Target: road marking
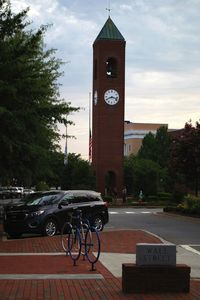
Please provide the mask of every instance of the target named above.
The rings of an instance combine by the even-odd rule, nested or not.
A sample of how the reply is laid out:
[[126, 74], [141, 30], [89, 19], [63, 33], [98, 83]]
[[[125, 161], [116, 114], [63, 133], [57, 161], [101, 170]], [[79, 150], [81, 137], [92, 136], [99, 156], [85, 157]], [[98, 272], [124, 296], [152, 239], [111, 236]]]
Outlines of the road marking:
[[[188, 245], [180, 245], [181, 247], [187, 250], [196, 254], [200, 255], [200, 251], [198, 251], [190, 246]], [[198, 246], [200, 245], [195, 245]]]
[[133, 211], [127, 211], [119, 212], [113, 211], [109, 211], [109, 214], [117, 215], [118, 214], [154, 214], [154, 212], [148, 211], [142, 211], [138, 212], [137, 210], [137, 212]]

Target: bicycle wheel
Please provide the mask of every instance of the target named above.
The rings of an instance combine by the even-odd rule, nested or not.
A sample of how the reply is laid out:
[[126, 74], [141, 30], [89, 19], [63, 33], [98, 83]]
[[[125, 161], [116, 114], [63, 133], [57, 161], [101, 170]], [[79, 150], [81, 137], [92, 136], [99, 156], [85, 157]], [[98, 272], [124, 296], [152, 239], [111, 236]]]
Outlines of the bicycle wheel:
[[99, 258], [100, 254], [100, 240], [98, 232], [96, 229], [97, 228], [89, 228], [86, 233], [85, 242], [85, 253], [87, 258], [89, 262], [93, 264], [97, 262]]
[[70, 255], [72, 259], [73, 260], [75, 261], [79, 259], [81, 252], [81, 238], [80, 233], [78, 228], [72, 228], [72, 230], [68, 235], [68, 250]]
[[68, 245], [68, 240], [69, 234], [72, 230], [72, 227], [70, 223], [68, 222], [66, 222], [62, 228], [61, 233], [61, 244], [64, 251], [68, 253], [69, 252]]
[[[87, 223], [81, 223], [80, 233], [81, 237], [82, 245], [85, 245], [86, 235], [86, 234], [89, 229], [89, 227]], [[83, 248], [82, 246], [81, 253], [84, 257], [85, 255], [86, 248], [84, 247]], [[90, 242], [92, 237], [91, 236], [91, 230], [90, 233]], [[89, 247], [87, 250], [89, 251]]]

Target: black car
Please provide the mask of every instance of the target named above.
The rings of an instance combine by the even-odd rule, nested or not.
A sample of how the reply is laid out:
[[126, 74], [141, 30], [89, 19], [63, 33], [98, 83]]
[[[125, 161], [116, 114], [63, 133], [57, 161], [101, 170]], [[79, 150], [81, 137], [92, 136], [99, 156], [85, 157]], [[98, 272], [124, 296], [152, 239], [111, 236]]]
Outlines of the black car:
[[5, 205], [3, 218], [4, 230], [10, 237], [18, 237], [24, 233], [40, 233], [44, 235], [51, 236], [55, 235], [57, 231], [61, 231], [62, 227], [65, 222], [70, 220], [71, 213], [76, 209], [81, 209], [83, 216], [89, 220], [90, 224], [94, 226], [99, 230], [103, 230], [104, 225], [109, 221], [107, 203], [103, 201], [100, 193], [94, 191], [78, 190], [73, 190], [65, 191], [55, 190], [57, 191], [37, 192], [33, 193], [22, 199], [17, 203], [13, 204], [11, 203], [6, 206]]

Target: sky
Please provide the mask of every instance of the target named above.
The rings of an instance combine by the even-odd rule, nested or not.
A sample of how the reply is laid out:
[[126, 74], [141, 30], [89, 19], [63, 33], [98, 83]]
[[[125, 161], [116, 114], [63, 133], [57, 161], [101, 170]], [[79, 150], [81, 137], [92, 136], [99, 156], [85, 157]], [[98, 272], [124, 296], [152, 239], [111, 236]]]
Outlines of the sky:
[[[200, 0], [194, 0], [84, 0], [11, 0], [12, 10], [17, 13], [26, 7], [30, 8], [28, 15], [32, 23], [33, 28], [37, 28], [43, 24], [52, 24], [45, 36], [45, 43], [47, 48], [57, 48], [56, 56], [67, 63], [60, 69], [65, 73], [59, 80], [61, 97], [75, 107], [81, 107], [80, 111], [68, 116], [76, 125], [68, 127], [68, 134], [76, 138], [68, 138], [68, 153], [81, 154], [83, 159], [88, 159], [89, 129], [89, 96], [92, 91], [92, 67], [93, 43], [106, 21], [109, 13], [106, 9], [110, 7], [110, 17], [126, 40], [125, 118], [127, 120], [137, 123], [166, 123], [170, 129], [181, 129], [190, 119], [194, 125], [200, 118]], [[65, 143], [63, 139], [60, 146], [63, 152]], [[60, 132], [64, 133], [65, 129], [60, 126]]]

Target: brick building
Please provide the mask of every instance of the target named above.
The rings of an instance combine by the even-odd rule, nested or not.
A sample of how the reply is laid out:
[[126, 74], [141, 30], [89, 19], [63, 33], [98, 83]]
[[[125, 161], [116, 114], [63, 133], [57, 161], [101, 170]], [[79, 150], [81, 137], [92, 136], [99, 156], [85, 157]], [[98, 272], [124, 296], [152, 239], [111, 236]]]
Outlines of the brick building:
[[156, 134], [157, 129], [164, 126], [168, 128], [168, 124], [164, 124], [160, 123], [161, 124], [155, 123], [133, 123], [129, 121], [124, 121], [124, 154], [125, 156], [129, 156], [131, 154], [137, 154], [142, 144], [143, 139], [147, 133], [151, 132], [152, 134]]

